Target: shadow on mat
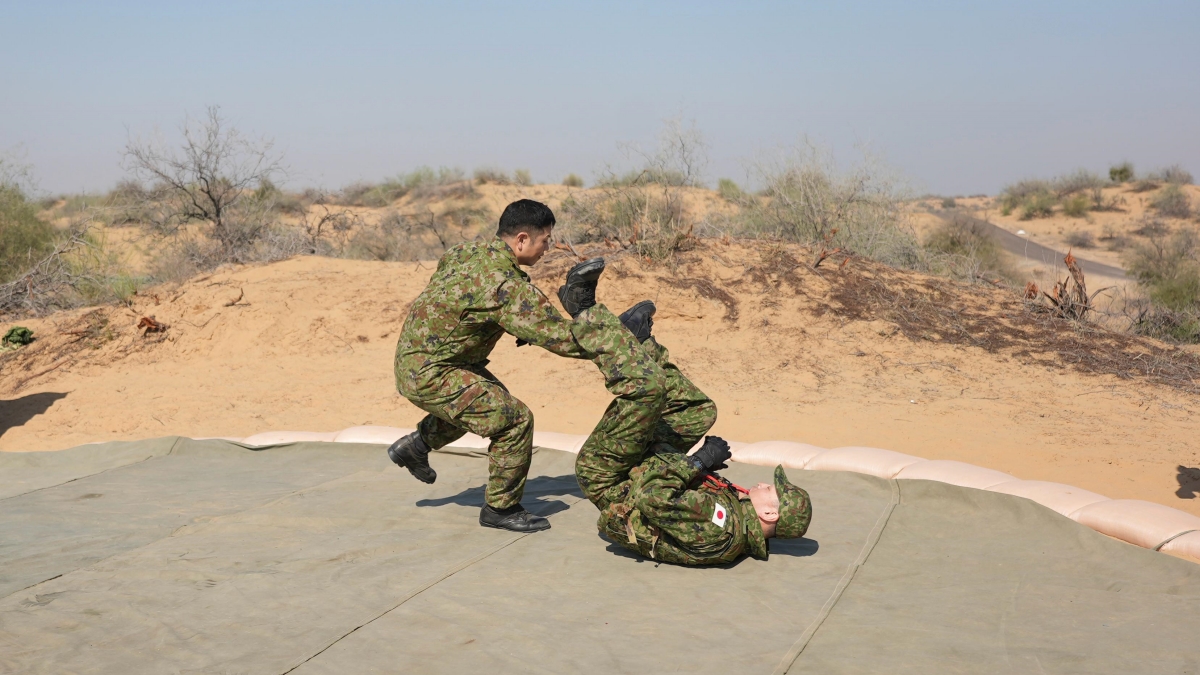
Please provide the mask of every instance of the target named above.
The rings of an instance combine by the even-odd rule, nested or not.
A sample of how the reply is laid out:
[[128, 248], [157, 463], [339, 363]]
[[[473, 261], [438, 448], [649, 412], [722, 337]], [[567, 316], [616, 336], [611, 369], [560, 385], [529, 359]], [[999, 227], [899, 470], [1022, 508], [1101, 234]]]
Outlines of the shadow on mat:
[[21, 426], [34, 417], [43, 413], [57, 401], [66, 397], [68, 393], [56, 392], [42, 392], [21, 397], [16, 399], [0, 401], [0, 436], [10, 429]]
[[1195, 499], [1200, 490], [1200, 468], [1181, 466], [1177, 467], [1178, 474], [1176, 478], [1180, 487], [1175, 493], [1178, 498], [1185, 499]]
[[[530, 511], [540, 516], [547, 517], [569, 509], [570, 505], [558, 500], [542, 498], [558, 496], [570, 496], [584, 498], [573, 473], [561, 476], [553, 477], [542, 476], [530, 479], [526, 483], [523, 502]], [[451, 504], [481, 508], [484, 503], [484, 485], [467, 489], [455, 495], [434, 499], [423, 499], [416, 502], [417, 507], [436, 507]]]
[[[769, 540], [769, 555], [782, 555], [796, 557], [808, 557], [816, 554], [819, 548], [819, 544], [816, 540], [805, 538], [783, 540], [777, 539]], [[660, 564], [662, 562], [645, 558], [614, 542], [602, 533], [597, 532], [597, 536], [607, 544], [606, 550], [617, 556], [644, 563]], [[732, 568], [747, 560], [750, 556], [745, 556], [732, 563], [710, 566], [716, 568]]]

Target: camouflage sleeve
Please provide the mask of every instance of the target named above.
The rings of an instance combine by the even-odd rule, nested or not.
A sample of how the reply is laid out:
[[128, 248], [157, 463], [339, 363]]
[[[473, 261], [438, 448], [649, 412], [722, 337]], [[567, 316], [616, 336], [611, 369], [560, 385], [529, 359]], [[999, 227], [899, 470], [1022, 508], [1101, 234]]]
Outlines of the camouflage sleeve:
[[643, 479], [642, 486], [636, 495], [632, 495], [635, 507], [649, 520], [675, 540], [697, 549], [719, 550], [735, 539], [740, 530], [736, 518], [735, 504], [723, 502], [721, 498], [706, 490], [689, 489], [690, 484], [702, 473], [682, 455], [671, 455], [648, 471]]
[[495, 319], [505, 331], [521, 340], [541, 347], [558, 355], [571, 358], [590, 358], [590, 354], [577, 343], [570, 329], [570, 322], [563, 317], [544, 294], [533, 283], [520, 279], [513, 279], [503, 284], [497, 293], [501, 304]]

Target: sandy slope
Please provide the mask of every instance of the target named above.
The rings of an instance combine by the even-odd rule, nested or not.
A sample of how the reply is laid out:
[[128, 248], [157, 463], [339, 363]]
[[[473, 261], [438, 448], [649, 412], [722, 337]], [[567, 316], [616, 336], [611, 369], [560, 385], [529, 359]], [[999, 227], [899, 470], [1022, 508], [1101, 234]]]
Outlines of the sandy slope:
[[[838, 311], [850, 296], [836, 294], [839, 275], [865, 264], [853, 259], [846, 270], [783, 269], [786, 254], [709, 241], [673, 271], [624, 256], [613, 261], [600, 289], [600, 299], [616, 311], [649, 296], [661, 306], [654, 331], [689, 375], [720, 404], [716, 433], [736, 440], [793, 439], [824, 446], [869, 445], [930, 457], [962, 460], [1009, 472], [1021, 478], [1061, 481], [1119, 498], [1144, 498], [1200, 514], [1200, 499], [1182, 499], [1178, 467], [1200, 468], [1195, 395], [1160, 385], [1046, 365], [1015, 348], [995, 349], [909, 337], [890, 321]], [[173, 289], [138, 296], [133, 307], [71, 312], [26, 322], [42, 339], [21, 351], [0, 356], [0, 451], [53, 450], [91, 441], [143, 438], [171, 434], [244, 436], [267, 430], [331, 430], [362, 424], [412, 426], [420, 413], [394, 392], [390, 359], [407, 307], [432, 272], [431, 263], [376, 263], [303, 257], [265, 266], [228, 268]], [[538, 429], [587, 434], [609, 399], [591, 363], [566, 360], [504, 340], [494, 354], [492, 368], [536, 413]], [[561, 256], [535, 267], [535, 278], [547, 292], [558, 285], [569, 261]], [[165, 334], [142, 336], [134, 326], [146, 314], [170, 325]], [[1182, 482], [1200, 492], [1200, 469]], [[987, 292], [978, 290], [971, 301], [989, 304]]]

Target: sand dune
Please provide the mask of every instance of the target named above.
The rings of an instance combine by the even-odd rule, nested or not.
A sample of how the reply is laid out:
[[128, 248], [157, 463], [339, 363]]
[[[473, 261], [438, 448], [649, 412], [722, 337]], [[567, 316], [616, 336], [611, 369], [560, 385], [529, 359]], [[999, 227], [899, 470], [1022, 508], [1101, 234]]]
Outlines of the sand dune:
[[[868, 281], [885, 273], [868, 262], [852, 258], [845, 268], [813, 271], [793, 263], [804, 251], [707, 241], [670, 270], [617, 254], [600, 286], [599, 299], [617, 311], [649, 296], [660, 306], [654, 332], [690, 376], [719, 403], [720, 418], [713, 432], [738, 441], [791, 439], [822, 446], [869, 445], [936, 459], [961, 460], [1031, 479], [1065, 482], [1115, 498], [1141, 498], [1200, 514], [1200, 469], [1194, 394], [1144, 378], [1091, 373], [1097, 366], [1014, 339], [1010, 293], [973, 289], [945, 300], [956, 308], [946, 316], [969, 318], [957, 338], [947, 326], [920, 328], [867, 301]], [[0, 356], [0, 451], [54, 450], [88, 442], [169, 435], [240, 437], [274, 429], [329, 430], [364, 424], [412, 426], [421, 414], [394, 391], [391, 370], [393, 347], [408, 306], [432, 272], [432, 263], [381, 263], [302, 257], [270, 265], [225, 268], [177, 287], [144, 292], [128, 307], [79, 310], [24, 322], [40, 337], [32, 346]], [[587, 434], [609, 399], [592, 364], [567, 360], [505, 340], [494, 354], [492, 368], [535, 413], [539, 430]], [[534, 269], [535, 280], [550, 293], [571, 261], [557, 253]], [[886, 272], [911, 289], [940, 288], [948, 282], [901, 272]], [[144, 334], [135, 327], [144, 315], [170, 326], [162, 333]], [[1151, 353], [1163, 346], [1135, 341], [1125, 348]]]

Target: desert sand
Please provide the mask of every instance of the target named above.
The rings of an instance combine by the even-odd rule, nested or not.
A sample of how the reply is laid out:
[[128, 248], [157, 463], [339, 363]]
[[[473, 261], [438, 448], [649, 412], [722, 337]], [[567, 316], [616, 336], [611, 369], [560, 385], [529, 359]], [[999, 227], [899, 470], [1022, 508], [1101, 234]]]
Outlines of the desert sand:
[[[598, 291], [599, 300], [617, 312], [646, 297], [658, 302], [655, 334], [686, 373], [717, 402], [721, 414], [713, 433], [738, 441], [795, 440], [827, 447], [865, 444], [934, 459], [955, 459], [1011, 473], [1020, 478], [1065, 482], [1115, 498], [1145, 499], [1200, 515], [1200, 452], [1195, 389], [1095, 372], [1023, 345], [988, 342], [989, 329], [963, 340], [943, 339], [934, 325], [926, 336], [871, 308], [855, 310], [852, 279], [870, 278], [874, 267], [862, 259], [815, 271], [793, 263], [803, 250], [707, 239], [672, 266], [657, 266], [620, 251], [595, 249], [612, 260]], [[0, 356], [0, 451], [49, 451], [91, 442], [173, 435], [242, 437], [269, 430], [327, 431], [358, 425], [413, 426], [422, 414], [394, 391], [391, 356], [410, 303], [430, 276], [434, 263], [365, 262], [315, 257], [299, 257], [265, 266], [228, 266], [180, 285], [142, 291], [129, 306], [77, 310], [20, 322], [36, 331], [36, 343]], [[594, 367], [504, 339], [493, 355], [491, 369], [534, 411], [538, 430], [586, 434], [610, 400]], [[972, 289], [961, 311], [1002, 322], [1001, 300], [1012, 292]], [[532, 270], [535, 280], [551, 297], [572, 259], [558, 250]], [[167, 325], [165, 332], [144, 333], [136, 327], [143, 316]], [[914, 289], [932, 281], [920, 275], [900, 273]]]

